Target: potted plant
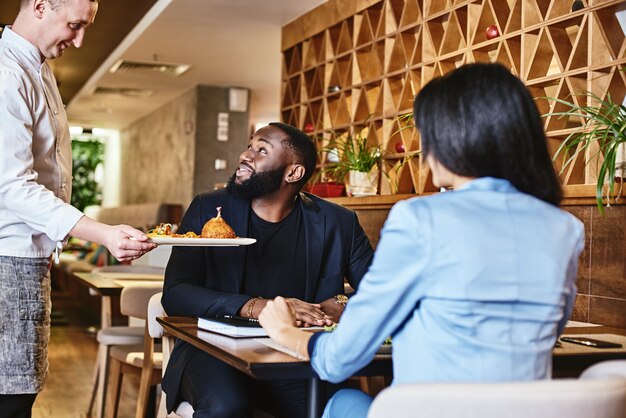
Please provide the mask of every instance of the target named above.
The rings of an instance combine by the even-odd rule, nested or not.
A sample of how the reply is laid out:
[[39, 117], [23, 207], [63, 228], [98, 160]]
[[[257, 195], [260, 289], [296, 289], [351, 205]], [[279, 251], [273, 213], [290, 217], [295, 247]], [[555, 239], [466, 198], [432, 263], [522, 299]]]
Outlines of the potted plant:
[[[581, 105], [556, 98], [547, 98], [565, 106], [565, 111], [549, 113], [545, 116], [553, 116], [575, 118], [580, 118], [584, 123], [567, 137], [553, 156], [555, 162], [559, 156], [563, 154], [561, 171], [578, 159], [580, 151], [587, 156], [586, 165], [593, 161], [597, 162], [598, 175], [596, 185], [596, 199], [599, 210], [603, 213], [603, 193], [604, 185], [608, 184], [607, 199], [607, 205], [615, 196], [614, 190], [616, 174], [620, 164], [625, 165], [624, 157], [619, 155], [624, 152], [624, 142], [626, 142], [626, 106], [615, 103], [609, 93], [604, 100], [591, 92], [585, 92], [578, 95], [583, 98]], [[626, 167], [622, 167], [619, 177], [623, 176], [623, 171]]]
[[379, 177], [379, 165], [381, 161], [381, 151], [379, 146], [370, 144], [367, 137], [367, 128], [352, 132], [347, 131], [341, 134], [333, 134], [327, 146], [322, 149], [327, 155], [328, 166], [324, 167], [323, 172], [330, 174], [338, 183], [346, 182], [346, 188], [348, 196], [364, 196], [377, 194]]

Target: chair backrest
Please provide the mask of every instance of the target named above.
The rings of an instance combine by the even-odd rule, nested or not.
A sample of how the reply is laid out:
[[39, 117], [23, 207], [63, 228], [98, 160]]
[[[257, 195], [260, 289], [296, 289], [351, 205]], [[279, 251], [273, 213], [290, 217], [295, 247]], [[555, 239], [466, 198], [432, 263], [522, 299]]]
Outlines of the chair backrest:
[[[174, 344], [174, 338], [170, 335], [165, 333], [161, 325], [155, 319], [167, 315], [161, 303], [162, 292], [152, 295], [148, 303], [148, 319], [147, 319], [149, 335], [153, 338], [162, 338], [163, 348], [163, 362], [162, 371], [165, 373], [170, 354]], [[166, 394], [162, 393], [160, 402], [157, 413], [157, 418], [162, 418], [167, 416], [169, 418], [192, 418], [194, 410], [189, 403], [182, 401], [177, 407], [174, 413], [166, 414], [165, 402]]]
[[152, 295], [148, 303], [148, 327], [149, 335], [153, 338], [161, 338], [163, 335], [163, 329], [161, 325], [156, 321], [156, 317], [165, 316], [166, 314], [163, 307], [161, 303], [162, 292], [159, 292]]
[[165, 372], [169, 358], [175, 342], [175, 339], [171, 334], [165, 333], [163, 327], [157, 322], [156, 318], [165, 316], [167, 315], [161, 303], [162, 292], [159, 292], [152, 295], [149, 300], [148, 305], [147, 327], [150, 338], [162, 338], [163, 366], [163, 373]]
[[[600, 362], [593, 365], [584, 370], [580, 377], [582, 379], [612, 378], [613, 377], [626, 379], [626, 360], [609, 360]], [[624, 414], [626, 417], [626, 410]]]
[[140, 281], [124, 286], [121, 293], [120, 300], [120, 312], [125, 315], [143, 319], [148, 319], [148, 302], [153, 295], [162, 291], [163, 285], [163, 281], [139, 282]]
[[614, 418], [623, 418], [626, 410], [626, 379], [582, 380], [564, 379], [559, 380], [511, 383], [488, 383], [410, 384], [393, 386], [384, 390], [375, 399], [368, 414], [368, 418], [381, 418], [385, 417], [404, 418], [436, 417], [441, 418], [530, 418], [587, 418], [591, 417]]

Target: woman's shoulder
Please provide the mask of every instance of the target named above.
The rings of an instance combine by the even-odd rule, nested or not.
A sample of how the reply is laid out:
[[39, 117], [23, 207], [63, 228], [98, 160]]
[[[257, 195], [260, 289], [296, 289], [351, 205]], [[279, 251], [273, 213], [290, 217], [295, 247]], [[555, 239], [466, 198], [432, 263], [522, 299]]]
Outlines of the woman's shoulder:
[[431, 213], [436, 212], [439, 206], [446, 207], [446, 205], [440, 205], [445, 200], [437, 195], [430, 195], [426, 196], [417, 196], [396, 202], [390, 210], [388, 218], [395, 218], [406, 224], [413, 222], [422, 223], [431, 217]]
[[576, 236], [584, 237], [584, 225], [583, 221], [568, 211], [562, 208], [558, 207], [553, 207], [555, 211], [555, 215], [561, 218], [563, 223], [566, 224], [568, 229], [576, 231]]
[[432, 194], [412, 197], [408, 199], [397, 202], [394, 206], [394, 208], [406, 209], [416, 211], [431, 210], [435, 208], [453, 208], [456, 206], [456, 202], [463, 200], [464, 198], [459, 192], [439, 192]]

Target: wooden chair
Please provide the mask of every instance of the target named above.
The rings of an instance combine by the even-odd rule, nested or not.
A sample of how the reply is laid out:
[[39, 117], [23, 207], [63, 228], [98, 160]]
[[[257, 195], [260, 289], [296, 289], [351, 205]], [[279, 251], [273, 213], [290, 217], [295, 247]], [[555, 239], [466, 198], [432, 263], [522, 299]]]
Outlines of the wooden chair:
[[[144, 418], [148, 407], [150, 389], [161, 382], [162, 354], [148, 331], [148, 324], [147, 320], [144, 329], [143, 345], [117, 345], [110, 348], [110, 370], [107, 403], [105, 411], [107, 417], [116, 418], [121, 392], [121, 387], [123, 375], [129, 373], [140, 375], [140, 383], [135, 418]], [[120, 301], [121, 312], [126, 315], [148, 320], [148, 303], [151, 296], [162, 291], [162, 282], [156, 282], [138, 282], [124, 287], [121, 294]]]
[[144, 332], [143, 327], [131, 326], [111, 326], [98, 330], [97, 339], [99, 345], [96, 365], [94, 370], [94, 374], [87, 416], [91, 416], [92, 409], [96, 404], [96, 418], [104, 417], [106, 393], [110, 382], [108, 380], [110, 368], [111, 348], [114, 346], [136, 346], [144, 341]]
[[[144, 326], [112, 326], [112, 304], [110, 295], [101, 295], [90, 288], [90, 294], [101, 297], [101, 320], [100, 329], [97, 334], [98, 348], [97, 361], [94, 371], [93, 384], [86, 415], [91, 416], [92, 408], [96, 405], [95, 418], [101, 418], [105, 415], [106, 393], [109, 384], [108, 380], [110, 366], [111, 348], [115, 346], [128, 345], [143, 345], [145, 331]], [[116, 276], [125, 277], [134, 277], [141, 275], [157, 277], [164, 274], [164, 269], [147, 266], [133, 265], [114, 265], [93, 269], [92, 274], [99, 274], [112, 279]]]

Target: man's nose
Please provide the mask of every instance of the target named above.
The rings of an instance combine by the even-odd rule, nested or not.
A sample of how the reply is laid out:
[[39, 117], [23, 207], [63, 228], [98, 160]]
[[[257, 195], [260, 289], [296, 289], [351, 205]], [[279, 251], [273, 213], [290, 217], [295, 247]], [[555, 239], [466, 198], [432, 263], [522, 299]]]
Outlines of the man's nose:
[[251, 149], [246, 149], [245, 151], [241, 153], [240, 158], [240, 160], [248, 162], [250, 162], [253, 160], [252, 151]]
[[83, 29], [82, 27], [77, 33], [72, 42], [72, 45], [73, 43], [74, 47], [79, 48], [81, 47], [83, 42], [85, 31], [84, 27]]

